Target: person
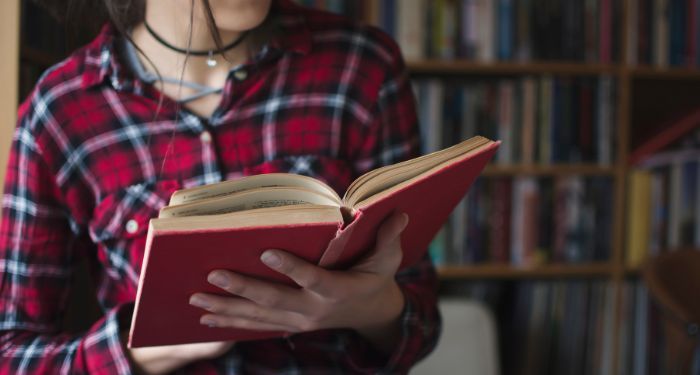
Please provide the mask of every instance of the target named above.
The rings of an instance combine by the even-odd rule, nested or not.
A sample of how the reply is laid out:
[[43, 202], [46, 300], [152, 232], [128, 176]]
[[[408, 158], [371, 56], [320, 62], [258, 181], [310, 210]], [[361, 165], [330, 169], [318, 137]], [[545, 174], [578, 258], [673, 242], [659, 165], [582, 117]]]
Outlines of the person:
[[[94, 40], [46, 72], [21, 107], [6, 177], [0, 229], [0, 340], [2, 373], [164, 373], [178, 370], [189, 373], [403, 373], [433, 349], [439, 334], [440, 320], [436, 304], [436, 273], [427, 255], [420, 263], [397, 272], [401, 256], [400, 233], [410, 218], [397, 212], [378, 228], [377, 241], [369, 256], [348, 270], [329, 271], [303, 261], [279, 248], [265, 251], [260, 261], [298, 282], [300, 289], [259, 281], [221, 269], [208, 274], [207, 280], [229, 294], [225, 296], [195, 292], [189, 302], [202, 313], [203, 330], [233, 327], [291, 332], [286, 338], [254, 341], [204, 343], [132, 349], [125, 345], [136, 293], [149, 219], [155, 216], [174, 190], [258, 173], [293, 172], [320, 178], [341, 193], [355, 177], [374, 168], [418, 155], [418, 136], [414, 101], [402, 56], [396, 44], [383, 32], [325, 12], [302, 7], [287, 0], [104, 0], [104, 10], [111, 17]], [[75, 263], [89, 258], [103, 316], [86, 331], [72, 335], [60, 327]], [[222, 244], [235, 253], [236, 244]]]

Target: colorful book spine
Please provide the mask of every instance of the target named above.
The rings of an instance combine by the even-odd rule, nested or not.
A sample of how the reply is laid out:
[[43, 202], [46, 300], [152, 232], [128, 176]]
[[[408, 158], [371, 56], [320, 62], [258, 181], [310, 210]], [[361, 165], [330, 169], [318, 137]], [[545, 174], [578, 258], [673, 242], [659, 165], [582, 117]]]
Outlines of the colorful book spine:
[[641, 265], [646, 258], [649, 252], [649, 247], [651, 240], [651, 230], [652, 180], [651, 173], [644, 170], [634, 170], [630, 173], [629, 180], [629, 192], [627, 196], [627, 241], [626, 264], [631, 267], [635, 267]]
[[497, 28], [498, 56], [499, 60], [512, 60], [513, 29], [513, 25], [514, 21], [513, 12], [514, 5], [512, 0], [498, 0], [498, 19]]

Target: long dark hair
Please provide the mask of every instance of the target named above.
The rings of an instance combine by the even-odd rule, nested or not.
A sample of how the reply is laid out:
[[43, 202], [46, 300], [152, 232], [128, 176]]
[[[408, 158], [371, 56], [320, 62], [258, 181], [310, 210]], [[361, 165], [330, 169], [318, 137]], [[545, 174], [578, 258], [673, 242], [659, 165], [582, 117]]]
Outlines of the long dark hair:
[[[97, 30], [103, 23], [110, 22], [122, 36], [131, 42], [138, 51], [140, 51], [159, 77], [160, 73], [153, 62], [132, 40], [128, 32], [143, 21], [145, 17], [146, 0], [33, 0], [50, 12], [54, 17], [68, 25], [75, 25], [80, 28], [72, 31], [84, 33], [84, 30]], [[191, 41], [194, 18], [195, 1], [200, 1], [203, 8], [208, 29], [218, 50], [222, 50], [224, 44], [216, 24], [209, 0], [190, 0], [191, 12], [190, 10], [189, 35], [187, 48], [189, 51]], [[251, 54], [274, 34], [277, 29], [277, 23], [274, 16], [269, 14], [265, 21], [246, 37], [250, 40], [248, 53]], [[169, 144], [165, 151], [161, 168], [162, 173], [169, 155], [173, 150], [174, 129]], [[163, 96], [160, 96], [154, 118], [158, 117], [163, 101]], [[184, 67], [190, 57], [189, 52], [185, 57], [180, 79], [184, 76]], [[178, 109], [176, 113], [176, 121], [180, 114]]]

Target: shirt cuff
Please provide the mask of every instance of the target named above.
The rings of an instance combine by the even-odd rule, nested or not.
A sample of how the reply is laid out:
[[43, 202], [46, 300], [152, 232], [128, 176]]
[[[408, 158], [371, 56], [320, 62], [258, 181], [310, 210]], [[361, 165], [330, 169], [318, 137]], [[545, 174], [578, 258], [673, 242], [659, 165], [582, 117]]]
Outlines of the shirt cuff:
[[81, 351], [85, 365], [89, 373], [132, 374], [130, 363], [125, 351], [125, 346], [121, 341], [120, 333], [128, 329], [128, 323], [131, 319], [131, 314], [133, 310], [133, 303], [128, 303], [117, 307], [109, 311], [104, 318], [95, 323], [87, 333], [81, 344]]
[[420, 297], [402, 288], [405, 298], [405, 303], [403, 311], [399, 318], [401, 322], [401, 336], [393, 352], [386, 356], [380, 356], [369, 353], [375, 351], [371, 344], [356, 333], [356, 339], [365, 341], [365, 350], [362, 356], [349, 356], [349, 365], [359, 373], [388, 374], [407, 373], [413, 365], [430, 353], [437, 343], [441, 326], [441, 320], [436, 305], [429, 305]]

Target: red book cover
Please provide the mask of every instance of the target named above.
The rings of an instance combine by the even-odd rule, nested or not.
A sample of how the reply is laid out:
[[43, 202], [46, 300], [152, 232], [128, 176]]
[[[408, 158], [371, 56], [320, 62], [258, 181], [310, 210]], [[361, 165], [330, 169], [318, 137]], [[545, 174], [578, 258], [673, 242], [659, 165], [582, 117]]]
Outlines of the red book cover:
[[189, 297], [198, 291], [225, 295], [221, 290], [207, 283], [206, 275], [214, 269], [225, 269], [263, 279], [289, 283], [293, 282], [265, 266], [259, 258], [263, 251], [274, 248], [284, 250], [327, 268], [340, 269], [350, 267], [373, 249], [377, 228], [392, 212], [403, 212], [409, 215], [409, 222], [402, 235], [402, 247], [404, 254], [401, 268], [414, 264], [426, 254], [429, 243], [445, 222], [451, 212], [495, 153], [500, 143], [493, 142], [487, 146], [464, 154], [452, 162], [440, 165], [412, 180], [403, 182], [389, 189], [389, 193], [377, 199], [369, 199], [354, 208], [353, 219], [346, 227], [342, 221], [308, 222], [296, 224], [258, 226], [233, 229], [227, 228], [204, 230], [177, 230], [157, 231], [151, 223], [129, 339], [129, 347], [137, 347], [226, 340], [248, 340], [283, 336], [285, 332], [264, 332], [225, 328], [210, 328], [200, 324], [199, 320], [204, 311], [189, 305]]
[[506, 264], [510, 258], [509, 249], [511, 244], [511, 240], [510, 236], [511, 232], [511, 201], [512, 191], [510, 178], [501, 178], [494, 181], [494, 192], [493, 209], [491, 213], [490, 244], [492, 254], [492, 258], [495, 262]]

